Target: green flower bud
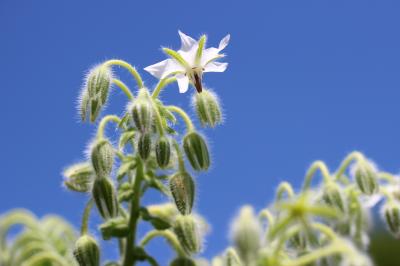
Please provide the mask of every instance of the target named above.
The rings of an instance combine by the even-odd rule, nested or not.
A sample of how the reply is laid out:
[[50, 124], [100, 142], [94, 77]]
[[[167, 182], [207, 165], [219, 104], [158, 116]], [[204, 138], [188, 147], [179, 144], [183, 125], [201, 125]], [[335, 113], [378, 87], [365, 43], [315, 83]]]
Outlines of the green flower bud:
[[147, 160], [150, 154], [151, 150], [151, 137], [150, 133], [142, 133], [139, 137], [137, 146], [138, 152], [140, 156], [143, 160]]
[[80, 114], [81, 119], [83, 122], [87, 120], [86, 119], [88, 115], [88, 109], [90, 102], [90, 100], [88, 92], [86, 89], [82, 90], [82, 91], [78, 101], [79, 103], [78, 109]]
[[377, 193], [379, 190], [379, 185], [378, 180], [376, 175], [376, 171], [373, 166], [370, 163], [366, 162], [361, 162], [356, 165], [354, 171], [355, 180], [357, 185], [361, 192], [367, 195], [371, 195]]
[[86, 235], [82, 235], [77, 241], [75, 245], [74, 251], [73, 251], [75, 258], [80, 266], [96, 266], [100, 265], [100, 252], [99, 247], [95, 239], [90, 236]]
[[184, 137], [183, 142], [183, 147], [186, 155], [191, 165], [194, 169], [198, 171], [203, 170], [207, 170], [210, 165], [210, 160], [207, 145], [204, 139], [196, 132], [190, 132]]
[[73, 191], [82, 192], [88, 192], [91, 190], [91, 186], [94, 178], [94, 172], [91, 164], [87, 162], [78, 163], [70, 166], [63, 172], [64, 178], [65, 176], [64, 184], [67, 188]]
[[186, 172], [178, 172], [171, 177], [169, 183], [170, 190], [177, 208], [182, 215], [190, 214], [193, 206], [195, 195], [195, 184], [193, 178]]
[[399, 204], [395, 204], [394, 202], [387, 202], [382, 208], [382, 212], [381, 212], [387, 226], [388, 230], [392, 233], [394, 237], [399, 238], [400, 238], [400, 208]]
[[243, 265], [237, 253], [233, 248], [230, 248], [226, 251], [225, 256], [225, 265], [228, 266], [241, 266]]
[[189, 215], [180, 215], [176, 218], [173, 230], [177, 237], [183, 249], [189, 254], [195, 254], [200, 252], [202, 243], [201, 242], [201, 237], [199, 229], [193, 216]]
[[241, 208], [238, 217], [234, 221], [232, 227], [232, 239], [236, 249], [240, 257], [245, 265], [249, 265], [257, 256], [257, 254], [261, 246], [261, 241], [262, 231], [261, 226], [251, 206], [245, 206]]
[[193, 97], [193, 104], [200, 121], [203, 126], [215, 127], [217, 125], [222, 123], [222, 117], [221, 110], [218, 98], [214, 92], [205, 89], [200, 93], [195, 93]]
[[172, 223], [178, 214], [177, 208], [171, 203], [162, 203], [164, 204], [160, 204], [148, 205], [147, 209], [150, 215], [154, 217], [157, 217], [170, 223]]
[[183, 257], [179, 257], [177, 258], [176, 258], [168, 265], [173, 266], [196, 266], [195, 260], [194, 262], [191, 258]]
[[91, 154], [91, 159], [94, 170], [98, 178], [102, 177], [106, 177], [110, 175], [114, 162], [114, 151], [113, 147], [109, 141], [105, 139], [99, 139], [101, 140], [96, 140], [92, 147]]
[[160, 137], [157, 142], [156, 145], [155, 149], [156, 153], [156, 159], [159, 167], [163, 169], [167, 167], [169, 165], [171, 154], [171, 146], [169, 140], [165, 137]]
[[333, 183], [326, 184], [323, 188], [323, 193], [322, 198], [325, 203], [330, 206], [339, 210], [343, 213], [345, 212], [345, 201], [342, 194], [341, 190], [337, 184], [332, 182]]
[[96, 178], [94, 182], [92, 191], [92, 195], [98, 210], [101, 216], [105, 219], [116, 217], [118, 214], [118, 203], [116, 194], [113, 185], [109, 179], [104, 177], [100, 178]]
[[128, 222], [125, 218], [121, 217], [117, 217], [108, 220], [100, 226], [100, 230], [102, 234], [104, 240], [108, 240], [112, 237], [122, 238], [127, 236], [129, 232]]
[[153, 123], [153, 119], [154, 111], [150, 96], [147, 90], [148, 89], [143, 88], [139, 90], [139, 94], [137, 98], [133, 103], [131, 110], [133, 119], [136, 126], [139, 130], [140, 132], [145, 133], [143, 132], [148, 132], [152, 129]]

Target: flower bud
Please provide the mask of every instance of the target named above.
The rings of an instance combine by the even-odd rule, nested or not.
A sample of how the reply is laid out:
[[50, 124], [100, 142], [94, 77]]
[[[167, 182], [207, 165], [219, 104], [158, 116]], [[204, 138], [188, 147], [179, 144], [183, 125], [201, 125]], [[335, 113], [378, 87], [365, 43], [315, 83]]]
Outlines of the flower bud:
[[182, 215], [190, 214], [193, 206], [195, 193], [195, 184], [193, 178], [186, 172], [178, 172], [171, 177], [169, 184], [170, 190], [177, 208]]
[[176, 208], [173, 203], [166, 203], [150, 205], [147, 208], [147, 209], [150, 215], [154, 217], [157, 217], [170, 223], [172, 223], [178, 213], [177, 209]]
[[105, 219], [116, 217], [118, 214], [118, 203], [115, 191], [111, 181], [107, 178], [101, 177], [103, 178], [97, 178], [94, 182], [92, 191], [92, 195], [98, 210], [101, 216]]
[[88, 74], [86, 80], [86, 87], [90, 98], [100, 98], [102, 105], [106, 102], [111, 85], [113, 76], [110, 68], [106, 66], [102, 65], [98, 65], [91, 69]]
[[163, 169], [167, 167], [169, 165], [171, 154], [171, 148], [169, 140], [165, 137], [160, 137], [157, 142], [156, 145], [155, 149], [156, 153], [156, 159], [159, 167]]
[[261, 245], [261, 241], [262, 231], [261, 226], [256, 216], [255, 216], [253, 208], [250, 206], [245, 206], [241, 208], [238, 217], [234, 221], [232, 227], [232, 236], [233, 242], [238, 253], [244, 264], [247, 265], [256, 258]]
[[142, 133], [139, 138], [137, 146], [139, 155], [143, 160], [147, 160], [150, 154], [151, 150], [151, 137], [150, 133]]
[[210, 165], [210, 160], [207, 145], [204, 139], [196, 132], [190, 132], [184, 137], [183, 142], [183, 147], [186, 155], [191, 165], [194, 169], [198, 171], [203, 170], [207, 170]]
[[354, 174], [356, 183], [361, 192], [367, 195], [371, 195], [377, 193], [379, 190], [379, 186], [376, 174], [376, 170], [374, 168], [370, 163], [366, 162], [359, 162], [355, 167]]
[[339, 210], [343, 213], [345, 212], [345, 202], [341, 191], [337, 184], [332, 182], [333, 183], [326, 184], [323, 188], [323, 193], [322, 198], [325, 203], [330, 206]]
[[82, 235], [77, 241], [73, 252], [75, 258], [80, 266], [96, 266], [100, 265], [100, 252], [99, 247], [95, 239], [94, 239], [90, 236], [86, 235]]
[[106, 177], [110, 175], [114, 162], [114, 151], [113, 147], [109, 141], [105, 139], [101, 139], [96, 141], [92, 147], [91, 155], [91, 159], [94, 170], [98, 178], [102, 177]]
[[177, 257], [168, 265], [173, 266], [196, 266], [195, 260], [194, 262], [193, 259], [186, 257]]
[[228, 266], [241, 266], [243, 265], [238, 255], [234, 249], [233, 248], [229, 248], [226, 252], [225, 257], [225, 265]]
[[89, 164], [91, 163], [83, 162], [82, 163], [78, 163], [71, 166], [66, 169], [63, 173], [64, 177], [65, 177], [64, 184], [68, 189], [79, 192], [88, 192], [91, 190], [91, 186], [94, 178], [94, 172], [92, 166]]
[[148, 132], [152, 129], [153, 121], [153, 114], [154, 112], [152, 103], [148, 92], [147, 89], [143, 88], [139, 91], [139, 94], [137, 98], [133, 103], [131, 110], [133, 119], [136, 126], [139, 130], [140, 132], [145, 133], [143, 132]]
[[102, 234], [104, 240], [108, 240], [112, 237], [122, 238], [127, 236], [129, 232], [128, 222], [125, 218], [121, 217], [117, 217], [108, 220], [100, 226], [100, 230]]
[[176, 218], [173, 230], [177, 237], [183, 249], [189, 254], [195, 254], [200, 252], [202, 243], [201, 242], [201, 238], [200, 233], [195, 220], [193, 216], [189, 215], [181, 215]]
[[385, 221], [388, 229], [396, 238], [400, 238], [400, 208], [399, 204], [396, 204], [392, 202], [387, 202], [382, 208], [382, 214], [383, 218]]
[[193, 97], [193, 104], [195, 108], [197, 114], [202, 125], [205, 126], [214, 127], [222, 122], [222, 118], [221, 109], [219, 103], [218, 98], [214, 92], [205, 89], [200, 93], [195, 93]]
[[87, 120], [86, 119], [88, 115], [88, 109], [90, 102], [90, 100], [88, 92], [85, 88], [81, 93], [81, 94], [78, 101], [79, 103], [78, 109], [80, 114], [81, 119], [83, 122]]

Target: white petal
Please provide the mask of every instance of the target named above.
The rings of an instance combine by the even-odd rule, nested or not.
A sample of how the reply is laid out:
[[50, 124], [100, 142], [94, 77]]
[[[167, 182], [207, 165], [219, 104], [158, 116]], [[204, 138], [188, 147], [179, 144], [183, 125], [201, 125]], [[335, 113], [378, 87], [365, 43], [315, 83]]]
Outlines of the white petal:
[[229, 43], [230, 39], [230, 34], [227, 35], [220, 41], [219, 46], [219, 51], [223, 50]]
[[189, 80], [187, 76], [183, 74], [178, 74], [180, 75], [176, 75], [177, 82], [178, 84], [180, 94], [181, 93], [185, 93], [188, 89], [189, 84]]
[[169, 75], [179, 72], [183, 71], [183, 67], [178, 64], [178, 63], [171, 59], [167, 59], [153, 65], [147, 67], [143, 69], [148, 72], [157, 78], [161, 79], [164, 78]]
[[204, 72], [224, 72], [226, 69], [228, 65], [228, 63], [214, 62], [210, 62], [212, 63], [207, 64], [204, 69]]
[[219, 55], [219, 49], [217, 48], [212, 47], [204, 50], [202, 55], [201, 62], [202, 66], [204, 66], [211, 62], [212, 61], [218, 58], [223, 57], [223, 55]]
[[191, 47], [188, 51], [179, 50], [178, 52], [185, 60], [189, 65], [193, 67], [195, 62], [196, 55], [198, 47], [198, 46], [197, 42], [195, 45]]
[[197, 41], [195, 40], [191, 37], [187, 35], [180, 31], [177, 32], [179, 33], [181, 40], [181, 46], [180, 50], [185, 51], [189, 51], [193, 46], [197, 44]]

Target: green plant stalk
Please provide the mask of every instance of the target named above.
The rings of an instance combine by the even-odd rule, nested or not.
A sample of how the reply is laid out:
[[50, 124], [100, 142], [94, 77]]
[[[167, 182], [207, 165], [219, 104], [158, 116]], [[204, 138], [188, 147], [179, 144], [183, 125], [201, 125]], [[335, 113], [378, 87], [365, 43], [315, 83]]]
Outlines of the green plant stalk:
[[124, 93], [128, 98], [131, 102], [132, 101], [134, 100], [134, 96], [130, 89], [129, 89], [127, 85], [126, 85], [121, 81], [119, 79], [115, 79], [114, 77], [113, 82], [113, 83], [119, 87]]
[[162, 231], [160, 230], [152, 230], [146, 234], [140, 242], [140, 246], [144, 248], [152, 239], [158, 236], [163, 237], [169, 242], [176, 252], [178, 256], [183, 257], [187, 255], [180, 245], [179, 241], [176, 237], [171, 231], [167, 230]]
[[123, 266], [130, 266], [135, 265], [135, 258], [133, 254], [135, 245], [137, 229], [139, 218], [140, 201], [140, 197], [141, 193], [140, 193], [142, 181], [144, 178], [144, 174], [143, 163], [139, 157], [137, 156], [136, 176], [134, 180], [133, 193], [133, 197], [130, 208], [130, 216], [128, 226], [130, 230], [126, 239], [126, 245], [125, 252], [123, 260]]
[[325, 183], [330, 181], [331, 180], [331, 176], [327, 167], [324, 162], [320, 161], [317, 161], [313, 163], [309, 169], [306, 174], [305, 180], [303, 186], [303, 190], [306, 190], [310, 188], [312, 179], [315, 175], [318, 169], [321, 173]]
[[106, 125], [111, 121], [116, 123], [119, 124], [121, 120], [120, 119], [118, 116], [114, 115], [108, 115], [104, 117], [103, 117], [99, 124], [99, 126], [97, 132], [97, 138], [104, 138], [104, 133]]
[[111, 59], [113, 60], [109, 60], [104, 63], [104, 66], [110, 66], [117, 65], [126, 68], [132, 75], [135, 79], [140, 89], [141, 88], [143, 87], [143, 83], [142, 79], [140, 75], [134, 67], [125, 61], [116, 59]]
[[176, 106], [167, 106], [168, 110], [170, 110], [172, 112], [176, 113], [181, 116], [184, 121], [186, 125], [188, 133], [189, 132], [194, 131], [195, 128], [190, 118], [184, 110]]
[[88, 225], [90, 213], [91, 209], [93, 205], [93, 199], [91, 198], [87, 203], [85, 207], [82, 219], [81, 228], [81, 235], [85, 235], [87, 233], [88, 229]]
[[176, 81], [176, 78], [174, 77], [169, 77], [167, 78], [161, 79], [157, 85], [156, 86], [151, 96], [154, 99], [158, 98], [159, 95], [162, 89], [163, 89], [168, 85], [171, 83]]

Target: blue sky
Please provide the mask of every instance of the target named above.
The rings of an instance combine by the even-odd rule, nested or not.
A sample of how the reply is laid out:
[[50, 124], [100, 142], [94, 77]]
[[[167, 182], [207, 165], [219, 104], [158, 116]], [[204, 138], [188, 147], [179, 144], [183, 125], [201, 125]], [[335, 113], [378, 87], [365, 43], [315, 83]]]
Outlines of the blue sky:
[[[175, 48], [179, 47], [178, 29], [198, 38], [203, 32], [209, 34], [209, 44], [215, 46], [228, 32], [232, 35], [231, 42], [226, 50], [229, 69], [223, 74], [211, 73], [205, 77], [205, 83], [219, 94], [225, 108], [226, 120], [224, 125], [213, 130], [204, 130], [212, 145], [213, 165], [211, 172], [197, 176], [199, 195], [197, 201], [197, 210], [210, 220], [214, 230], [208, 238], [205, 256], [210, 257], [223, 249], [227, 245], [228, 224], [240, 204], [251, 203], [257, 208], [265, 206], [272, 198], [275, 186], [282, 180], [288, 180], [299, 186], [307, 166], [317, 159], [323, 159], [333, 169], [348, 152], [357, 149], [374, 159], [386, 171], [398, 172], [400, 167], [400, 107], [400, 39], [398, 30], [400, 25], [400, 3], [396, 1], [307, 1], [214, 1], [210, 0], [198, 1], [61, 1], [47, 0], [39, 1], [1, 0], [0, 5], [0, 43], [1, 113], [0, 164], [1, 168], [0, 213], [15, 207], [29, 208], [39, 215], [58, 213], [78, 225], [85, 198], [62, 189], [60, 171], [67, 165], [83, 158], [83, 149], [95, 130], [92, 125], [78, 123], [75, 104], [84, 73], [91, 65], [110, 58], [122, 58], [141, 69], [164, 58], [160, 50], [161, 45]], [[190, 109], [190, 94], [179, 95], [176, 86], [171, 86], [163, 94], [163, 100]], [[125, 106], [125, 97], [118, 91], [112, 95], [107, 112], [120, 114]], [[166, 254], [162, 242], [153, 244], [152, 250], [157, 254]], [[157, 80], [142, 71], [146, 84], [151, 87]], [[128, 84], [134, 85], [125, 72], [118, 72]], [[148, 201], [159, 202], [163, 199], [156, 195]]]

